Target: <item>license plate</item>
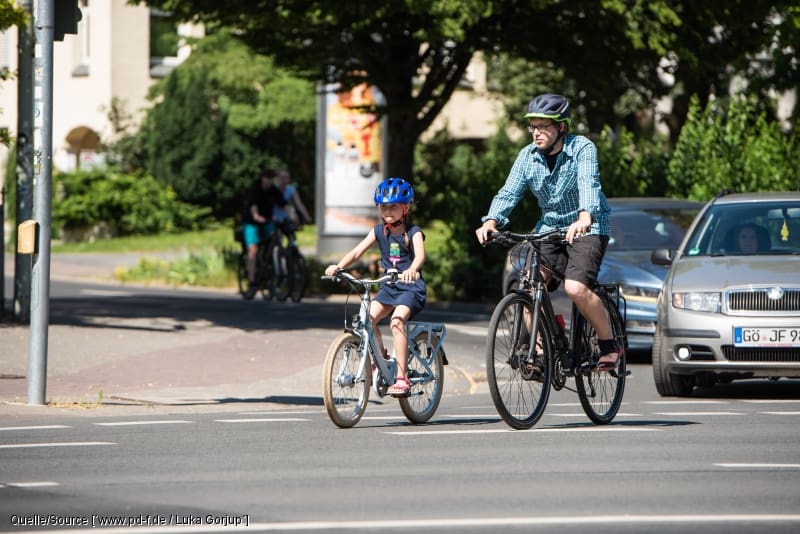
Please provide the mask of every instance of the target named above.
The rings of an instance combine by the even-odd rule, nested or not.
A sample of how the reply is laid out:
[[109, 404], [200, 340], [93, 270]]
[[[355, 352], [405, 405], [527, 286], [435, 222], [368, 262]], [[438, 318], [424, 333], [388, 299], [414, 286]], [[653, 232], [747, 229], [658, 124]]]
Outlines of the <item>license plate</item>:
[[800, 347], [800, 328], [792, 327], [734, 327], [734, 345], [738, 347]]

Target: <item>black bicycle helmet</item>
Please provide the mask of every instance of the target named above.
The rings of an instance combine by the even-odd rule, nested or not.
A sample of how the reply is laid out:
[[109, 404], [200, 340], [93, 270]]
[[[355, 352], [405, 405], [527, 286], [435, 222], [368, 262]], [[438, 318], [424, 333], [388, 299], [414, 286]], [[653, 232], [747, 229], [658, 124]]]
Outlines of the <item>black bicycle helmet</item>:
[[411, 185], [402, 178], [394, 177], [386, 179], [377, 186], [374, 195], [374, 201], [376, 205], [385, 204], [410, 204], [414, 199], [414, 191]]
[[525, 118], [544, 118], [553, 120], [559, 122], [567, 122], [569, 126], [571, 118], [571, 111], [569, 103], [564, 96], [555, 94], [542, 94], [530, 101]]

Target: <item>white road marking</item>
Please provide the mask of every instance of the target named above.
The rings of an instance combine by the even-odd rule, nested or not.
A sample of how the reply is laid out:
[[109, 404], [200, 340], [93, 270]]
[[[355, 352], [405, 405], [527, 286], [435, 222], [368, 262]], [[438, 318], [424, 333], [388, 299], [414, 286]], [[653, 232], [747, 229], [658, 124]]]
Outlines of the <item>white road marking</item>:
[[79, 292], [82, 294], [94, 296], [115, 296], [124, 297], [133, 296], [134, 293], [126, 291], [109, 290], [87, 289], [83, 289]]
[[787, 403], [800, 403], [800, 399], [751, 399], [753, 400], [742, 400], [741, 402], [747, 403], [760, 404], [770, 404], [774, 403], [776, 404]]
[[762, 412], [758, 412], [763, 414], [778, 415], [790, 415], [794, 416], [796, 415], [800, 415], [800, 411], [766, 411]]
[[787, 469], [800, 469], [800, 464], [761, 463], [713, 463], [714, 466], [733, 468], [764, 468]]
[[649, 431], [661, 432], [663, 429], [636, 427], [638, 428], [624, 427], [590, 426], [577, 428], [573, 427], [567, 428], [533, 428], [528, 430], [500, 429], [473, 429], [457, 430], [405, 431], [386, 431], [386, 433], [391, 434], [408, 436], [411, 435], [434, 435], [457, 434], [479, 434], [502, 433], [508, 432], [515, 433], [528, 433], [532, 432], [536, 433], [551, 432], [651, 432]]
[[[545, 416], [564, 417], [584, 417], [582, 418], [588, 417], [582, 412], [580, 413], [546, 413]], [[643, 417], [643, 414], [633, 413], [626, 413], [620, 412], [615, 415], [615, 417]]]
[[488, 329], [485, 327], [481, 327], [462, 325], [452, 324], [448, 324], [447, 329], [451, 331], [456, 332], [467, 335], [478, 337], [486, 337]]
[[116, 445], [116, 443], [108, 442], [54, 442], [52, 443], [33, 443], [11, 444], [6, 444], [0, 445], [0, 449], [25, 448], [56, 447], [86, 446], [93, 446]]
[[32, 488], [39, 487], [46, 487], [59, 486], [59, 483], [50, 481], [43, 481], [39, 482], [9, 482], [2, 484], [0, 484], [0, 488], [5, 487]]
[[677, 405], [700, 404], [728, 404], [728, 401], [706, 400], [677, 400], [673, 401], [645, 401], [641, 404], [671, 405]]
[[215, 422], [228, 423], [241, 423], [264, 422], [307, 422], [311, 419], [299, 418], [243, 418], [241, 419], [220, 419], [214, 420]]
[[654, 415], [673, 416], [703, 416], [726, 415], [747, 415], [743, 412], [712, 412], [654, 412]]
[[[397, 518], [372, 521], [311, 521], [256, 523], [234, 526], [210, 525], [136, 527], [133, 531], [139, 534], [209, 533], [239, 531], [321, 531], [334, 530], [338, 531], [353, 530], [399, 530], [452, 529], [458, 527], [472, 527], [497, 528], [515, 526], [533, 526], [613, 525], [650, 525], [667, 524], [691, 526], [698, 524], [729, 523], [736, 525], [743, 523], [800, 523], [800, 514], [710, 514], [708, 515], [639, 515], [550, 516], [457, 518], [418, 519]], [[59, 529], [58, 534], [120, 534], [132, 532], [129, 527], [115, 528]], [[35, 534], [54, 532], [41, 530], [31, 532]]]
[[0, 431], [30, 430], [60, 429], [71, 428], [70, 426], [60, 425], [42, 425], [38, 426], [29, 426], [7, 427], [0, 427]]
[[142, 420], [140, 421], [123, 421], [115, 422], [93, 423], [94, 425], [101, 426], [124, 426], [147, 425], [177, 424], [188, 424], [193, 423], [193, 421], [181, 420]]

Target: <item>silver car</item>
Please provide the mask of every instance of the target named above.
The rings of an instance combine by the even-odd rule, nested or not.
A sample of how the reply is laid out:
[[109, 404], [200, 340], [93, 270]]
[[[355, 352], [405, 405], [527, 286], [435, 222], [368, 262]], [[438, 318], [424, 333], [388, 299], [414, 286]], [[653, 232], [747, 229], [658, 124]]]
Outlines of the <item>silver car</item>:
[[748, 378], [800, 377], [800, 191], [720, 195], [706, 205], [693, 223], [680, 247], [675, 252], [665, 248], [653, 252], [652, 262], [670, 266], [657, 307], [657, 323], [652, 352], [653, 371], [657, 390], [663, 396], [687, 396], [695, 386], [708, 387], [716, 383]]
[[[629, 350], [651, 350], [656, 318], [656, 302], [668, 267], [651, 263], [651, 255], [654, 249], [661, 247], [677, 248], [690, 225], [705, 203], [699, 202], [659, 197], [618, 197], [608, 199], [611, 210], [611, 233], [607, 250], [597, 279], [604, 284], [620, 284], [625, 303], [625, 316]], [[521, 245], [510, 250], [506, 264], [503, 286], [505, 294], [519, 285], [519, 267], [526, 257]], [[557, 312], [568, 318], [570, 313], [570, 300], [560, 290], [554, 294], [554, 302]]]

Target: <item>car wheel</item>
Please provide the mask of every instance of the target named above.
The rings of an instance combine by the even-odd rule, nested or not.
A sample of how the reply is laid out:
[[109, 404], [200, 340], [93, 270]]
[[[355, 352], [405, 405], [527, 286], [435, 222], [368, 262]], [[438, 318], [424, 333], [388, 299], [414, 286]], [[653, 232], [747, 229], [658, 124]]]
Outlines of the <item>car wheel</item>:
[[662, 349], [661, 336], [656, 332], [654, 336], [652, 350], [652, 366], [655, 385], [658, 393], [662, 396], [675, 396], [682, 397], [690, 395], [693, 389], [693, 382], [691, 376], [678, 375], [667, 372], [665, 364], [666, 358]]

